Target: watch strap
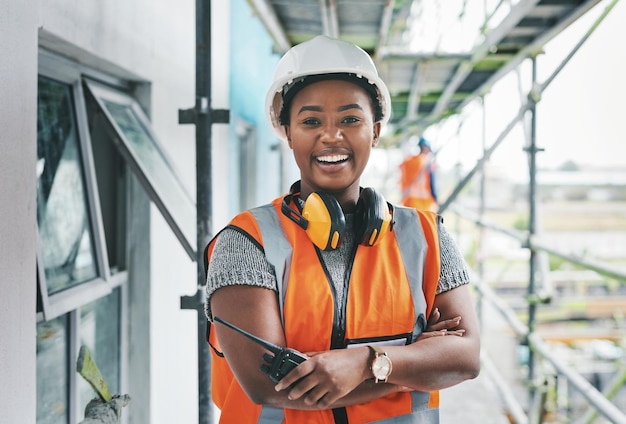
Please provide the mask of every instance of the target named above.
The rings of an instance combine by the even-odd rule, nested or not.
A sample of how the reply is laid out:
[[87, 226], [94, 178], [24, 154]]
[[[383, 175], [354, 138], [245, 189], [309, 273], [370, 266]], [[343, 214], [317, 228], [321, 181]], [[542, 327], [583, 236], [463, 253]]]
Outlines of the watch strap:
[[374, 352], [376, 357], [377, 356], [382, 355], [386, 355], [386, 353], [382, 348], [382, 347], [375, 345], [368, 345], [368, 347], [370, 347]]

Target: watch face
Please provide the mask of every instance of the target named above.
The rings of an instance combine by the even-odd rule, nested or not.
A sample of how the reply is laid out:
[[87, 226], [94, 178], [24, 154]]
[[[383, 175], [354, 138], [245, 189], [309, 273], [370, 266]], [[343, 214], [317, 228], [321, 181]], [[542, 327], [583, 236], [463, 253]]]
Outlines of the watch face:
[[376, 357], [372, 364], [372, 372], [375, 378], [379, 380], [386, 380], [391, 372], [391, 361], [385, 354], [380, 356]]

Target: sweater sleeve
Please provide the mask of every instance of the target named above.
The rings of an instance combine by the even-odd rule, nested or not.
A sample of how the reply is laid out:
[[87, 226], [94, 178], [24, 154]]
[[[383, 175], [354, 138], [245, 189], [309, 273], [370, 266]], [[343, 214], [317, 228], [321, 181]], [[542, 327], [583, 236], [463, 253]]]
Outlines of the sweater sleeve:
[[212, 320], [212, 315], [210, 307], [210, 298], [217, 289], [232, 285], [247, 285], [261, 287], [277, 291], [277, 284], [275, 275], [271, 266], [267, 260], [263, 251], [247, 237], [238, 231], [230, 229], [226, 229], [218, 236], [207, 271], [205, 312], [207, 319]]
[[437, 295], [460, 286], [470, 283], [470, 279], [467, 265], [456, 243], [442, 222], [439, 226], [441, 264], [440, 277], [436, 293]]

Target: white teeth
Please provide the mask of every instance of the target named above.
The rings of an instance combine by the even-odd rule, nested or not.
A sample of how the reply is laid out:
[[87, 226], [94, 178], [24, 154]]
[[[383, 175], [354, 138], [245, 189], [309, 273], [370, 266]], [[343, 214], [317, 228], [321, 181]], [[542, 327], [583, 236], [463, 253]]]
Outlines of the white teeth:
[[348, 155], [330, 155], [328, 156], [322, 156], [317, 158], [318, 161], [322, 162], [331, 163], [344, 161], [348, 159]]

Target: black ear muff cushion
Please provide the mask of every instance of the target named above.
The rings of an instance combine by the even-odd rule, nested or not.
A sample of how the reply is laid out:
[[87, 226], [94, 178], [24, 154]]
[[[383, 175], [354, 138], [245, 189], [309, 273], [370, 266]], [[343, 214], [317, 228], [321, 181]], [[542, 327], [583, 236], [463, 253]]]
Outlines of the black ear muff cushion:
[[322, 192], [314, 192], [306, 199], [302, 214], [308, 223], [306, 233], [314, 244], [322, 250], [329, 250], [336, 249], [341, 243], [344, 237], [346, 224], [344, 215], [338, 202], [332, 195]]
[[391, 220], [391, 216], [388, 205], [384, 197], [372, 188], [364, 188], [361, 192], [355, 211], [355, 233], [357, 241], [361, 244], [367, 246], [372, 246], [378, 243], [389, 230]]

